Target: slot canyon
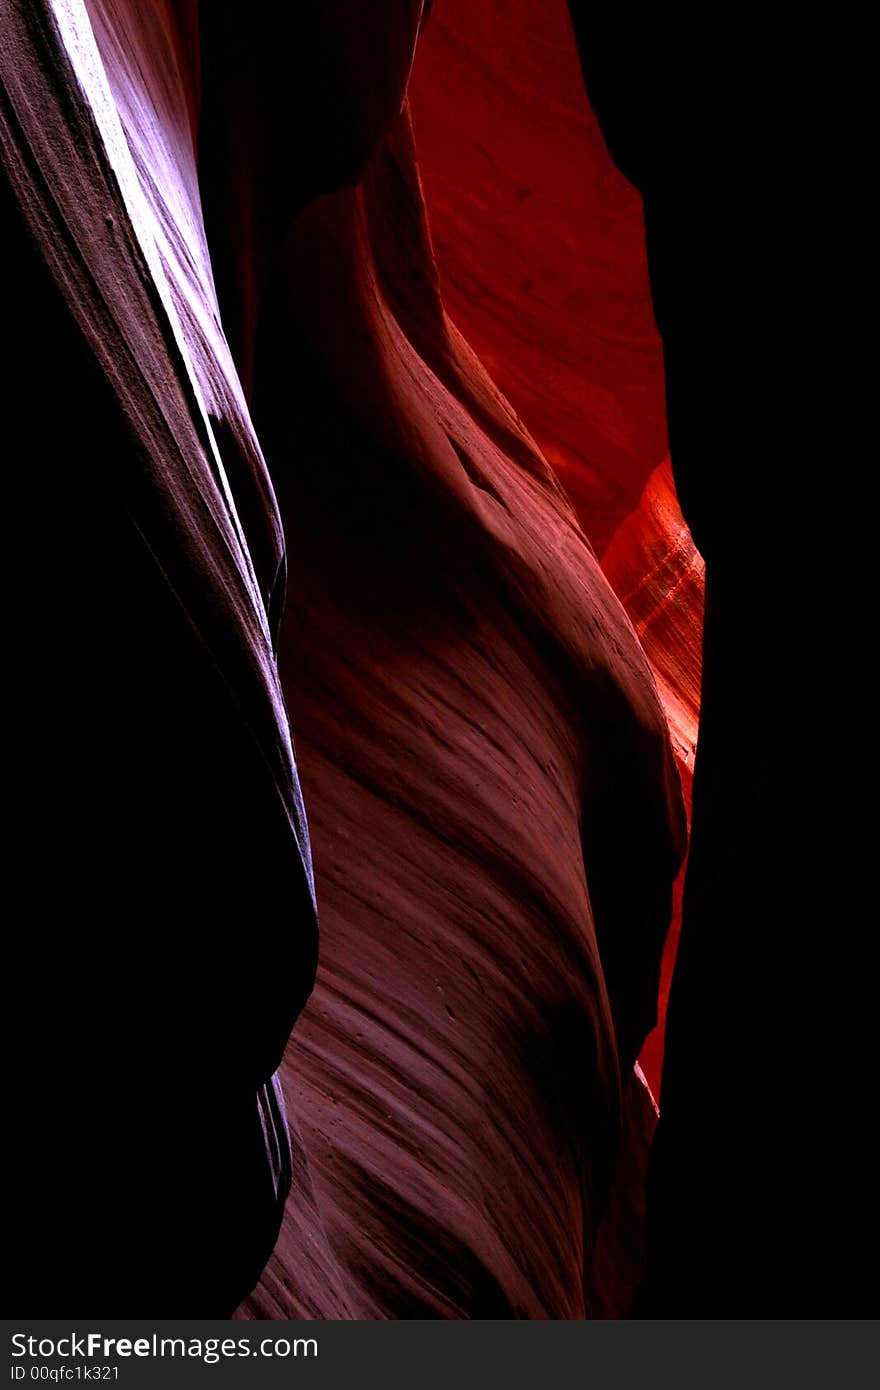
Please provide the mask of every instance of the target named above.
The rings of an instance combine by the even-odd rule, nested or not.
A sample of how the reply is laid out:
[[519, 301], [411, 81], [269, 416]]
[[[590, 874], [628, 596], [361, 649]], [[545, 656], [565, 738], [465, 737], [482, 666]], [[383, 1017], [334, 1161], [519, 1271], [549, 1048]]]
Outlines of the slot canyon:
[[818, 889], [805, 884], [813, 813], [786, 763], [805, 756], [788, 713], [802, 647], [779, 613], [806, 603], [788, 564], [791, 400], [777, 366], [795, 271], [783, 253], [798, 214], [783, 207], [771, 103], [774, 35], [756, 52], [745, 24], [695, 62], [683, 21], [575, 0], [151, 0], [0, 0], [0, 155], [7, 342], [8, 646], [16, 653], [9, 763], [15, 827], [16, 1133], [11, 1184], [20, 1228], [8, 1258], [16, 1300], [53, 1314], [314, 1319], [727, 1317], [856, 1313], [869, 1295], [849, 1253], [860, 1190], [848, 1182], [852, 1105], [838, 1079], [853, 1068]]

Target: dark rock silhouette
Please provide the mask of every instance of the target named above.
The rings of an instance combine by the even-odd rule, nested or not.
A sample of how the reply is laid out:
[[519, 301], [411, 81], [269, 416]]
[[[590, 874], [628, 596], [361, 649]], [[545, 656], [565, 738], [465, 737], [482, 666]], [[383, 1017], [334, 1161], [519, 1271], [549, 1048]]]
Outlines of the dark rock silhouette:
[[816, 710], [828, 729], [846, 721], [849, 698], [842, 666], [823, 652], [830, 613], [848, 613], [851, 598], [824, 564], [820, 598], [794, 599], [797, 584], [806, 583], [805, 537], [838, 534], [834, 491], [814, 488], [830, 457], [846, 457], [835, 393], [834, 339], [820, 313], [827, 275], [836, 274], [828, 228], [841, 216], [835, 173], [816, 151], [836, 148], [830, 102], [815, 93], [815, 74], [831, 72], [837, 39], [823, 23], [791, 25], [782, 13], [758, 24], [748, 11], [709, 36], [659, 9], [633, 19], [624, 8], [570, 1], [589, 93], [614, 158], [643, 194], [654, 305], [664, 344], [672, 466], [685, 517], [706, 563], [707, 593], [700, 733], [694, 778], [692, 834], [679, 952], [670, 996], [660, 1118], [649, 1187], [649, 1266], [641, 1309], [650, 1316], [858, 1316], [873, 1312], [872, 1284], [858, 1251], [875, 1249], [873, 1183], [856, 1175], [869, 1148], [856, 1080], [872, 1010], [860, 997], [858, 978], [872, 979], [859, 938], [862, 912], [846, 808], [853, 800], [846, 758], [818, 753], [812, 728]]

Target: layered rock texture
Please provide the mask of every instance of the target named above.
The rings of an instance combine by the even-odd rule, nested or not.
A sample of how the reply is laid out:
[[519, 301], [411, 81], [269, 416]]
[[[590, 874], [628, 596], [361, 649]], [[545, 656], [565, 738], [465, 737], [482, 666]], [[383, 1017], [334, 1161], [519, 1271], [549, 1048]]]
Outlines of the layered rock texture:
[[[611, 163], [580, 83], [575, 40], [563, 6], [439, 4], [424, 34], [422, 3], [195, 4], [182, 0], [2, 0], [4, 225], [21, 272], [14, 290], [17, 392], [51, 379], [55, 409], [36, 418], [28, 450], [39, 466], [16, 470], [17, 506], [45, 558], [33, 586], [53, 639], [22, 633], [35, 680], [20, 717], [43, 761], [21, 772], [25, 835], [51, 845], [61, 870], [34, 914], [51, 922], [72, 901], [89, 930], [22, 946], [49, 956], [31, 1006], [30, 1063], [56, 1078], [59, 1032], [68, 1062], [52, 1117], [31, 1131], [20, 1187], [42, 1193], [20, 1256], [27, 1292], [48, 1313], [66, 1311], [87, 1228], [90, 1252], [77, 1297], [123, 1315], [210, 1311], [260, 1317], [585, 1317], [629, 1313], [639, 1278], [646, 1159], [656, 1113], [636, 1058], [657, 1076], [659, 1047], [642, 1052], [665, 991], [660, 972], [682, 857], [696, 731], [703, 568], [675, 499], [664, 425], [662, 356], [651, 313], [639, 200]], [[87, 793], [88, 814], [52, 816], [32, 790], [50, 776]], [[292, 1191], [271, 1261], [290, 1166], [275, 1070], [279, 1063], [293, 1128]], [[83, 1020], [97, 974], [109, 965], [115, 986]], [[102, 1126], [82, 1132], [82, 1100], [99, 1091]], [[436, 253], [415, 149], [421, 144]], [[54, 738], [60, 703], [71, 735]], [[316, 978], [315, 896], [322, 939]], [[57, 1274], [46, 1292], [45, 1249]]]
[[[443, 0], [419, 46], [410, 89], [422, 172], [445, 305], [528, 426], [563, 486], [652, 662], [670, 728], [688, 807], [697, 735], [701, 662], [704, 566], [678, 506], [669, 463], [662, 347], [651, 300], [641, 196], [613, 162], [586, 95], [567, 0], [513, 0], [503, 5]], [[680, 921], [680, 882], [658, 1004], [659, 1027], [649, 1039], [642, 1059], [654, 1093], [659, 1096], [665, 1010]]]
[[[355, 192], [340, 192], [307, 210], [286, 240], [282, 270], [256, 344], [255, 417], [275, 471], [292, 560], [280, 652], [311, 821], [322, 922], [322, 968], [313, 1001], [288, 1054], [290, 1082], [331, 1244], [344, 1268], [359, 1272], [352, 1296], [361, 1315], [581, 1316], [585, 1310], [584, 1269], [617, 1144], [619, 1077], [630, 1069], [653, 1016], [657, 974], [683, 832], [678, 783], [659, 702], [640, 648], [549, 466], [444, 313], [426, 229], [406, 111]], [[292, 1229], [272, 1265], [295, 1269], [298, 1235]]]
[[284, 575], [281, 525], [269, 480], [219, 325], [201, 223], [183, 80], [175, 62], [169, 11], [94, 6], [95, 32], [82, 4], [2, 4], [2, 225], [7, 266], [8, 397], [25, 429], [7, 472], [12, 644], [21, 676], [12, 689], [9, 791], [14, 811], [10, 894], [18, 919], [10, 954], [18, 994], [11, 1103], [19, 1134], [9, 1179], [23, 1227], [9, 1251], [18, 1313], [124, 1316], [229, 1311], [252, 1286], [276, 1238], [290, 1165], [279, 1089], [271, 1078], [314, 977], [317, 942], [310, 849], [272, 641]]

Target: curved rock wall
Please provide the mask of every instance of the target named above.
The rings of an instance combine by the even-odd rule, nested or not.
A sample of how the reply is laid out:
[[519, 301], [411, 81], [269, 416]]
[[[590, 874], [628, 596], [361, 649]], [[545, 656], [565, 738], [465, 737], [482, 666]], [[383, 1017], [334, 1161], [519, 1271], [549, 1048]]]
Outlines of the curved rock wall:
[[[359, 1274], [358, 1307], [385, 1316], [584, 1316], [584, 1271], [617, 1143], [619, 1066], [630, 1067], [652, 1018], [658, 968], [682, 834], [679, 793], [662, 713], [642, 652], [550, 468], [446, 315], [439, 295], [406, 113], [357, 190], [321, 200], [299, 219], [286, 244], [280, 292], [267, 311], [256, 355], [255, 417], [277, 481], [292, 561], [280, 659], [309, 806], [322, 917], [322, 961], [316, 992], [291, 1044], [287, 1066], [319, 1203], [342, 1266]], [[295, 1271], [299, 1233], [291, 1227], [272, 1263]]]
[[[669, 466], [662, 345], [652, 310], [641, 196], [613, 163], [585, 91], [567, 0], [511, 0], [504, 4], [446, 0], [434, 12], [418, 49], [410, 91], [422, 173], [445, 306], [528, 426], [564, 487], [651, 661], [671, 729], [682, 782], [689, 805], [699, 710], [704, 570], [677, 503]], [[659, 1095], [665, 1010], [680, 921], [680, 883], [659, 998], [658, 1023], [641, 1060], [655, 1095]]]

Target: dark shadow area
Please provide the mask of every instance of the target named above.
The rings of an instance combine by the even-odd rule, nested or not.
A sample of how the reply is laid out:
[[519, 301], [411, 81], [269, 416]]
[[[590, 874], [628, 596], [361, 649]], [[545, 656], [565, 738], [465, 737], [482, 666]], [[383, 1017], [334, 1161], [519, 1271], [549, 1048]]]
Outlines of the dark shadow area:
[[823, 753], [824, 732], [846, 717], [846, 653], [830, 640], [826, 619], [839, 590], [822, 562], [816, 579], [811, 544], [834, 523], [810, 482], [827, 464], [825, 422], [815, 388], [823, 220], [819, 128], [826, 116], [813, 81], [822, 36], [818, 23], [733, 14], [706, 30], [666, 15], [570, 1], [588, 91], [615, 160], [643, 194], [654, 305], [664, 344], [673, 471], [684, 514], [708, 565], [701, 725], [694, 786], [693, 828], [681, 940], [669, 1006], [662, 1105], [649, 1191], [649, 1274], [641, 1305], [645, 1316], [859, 1316], [873, 1311], [860, 1251], [870, 1223], [871, 1185], [857, 1178], [868, 1146], [854, 1083], [866, 1044], [855, 1040], [868, 1021], [853, 993], [864, 966], [862, 914], [853, 896], [846, 762]]

